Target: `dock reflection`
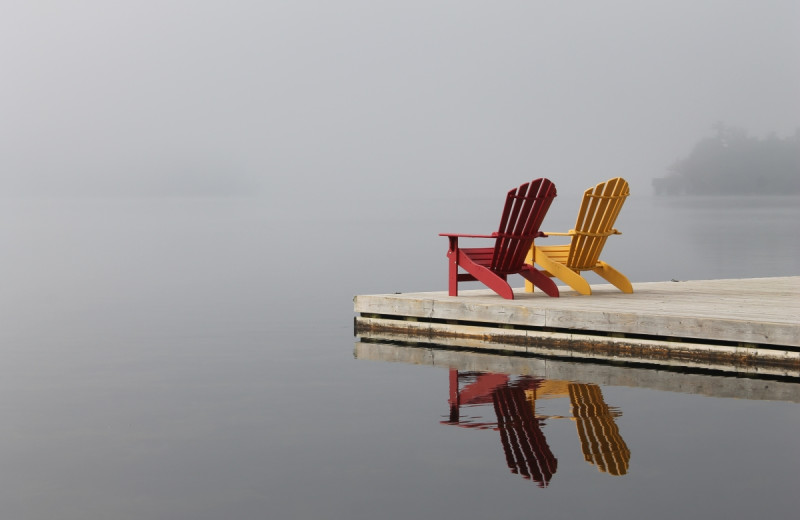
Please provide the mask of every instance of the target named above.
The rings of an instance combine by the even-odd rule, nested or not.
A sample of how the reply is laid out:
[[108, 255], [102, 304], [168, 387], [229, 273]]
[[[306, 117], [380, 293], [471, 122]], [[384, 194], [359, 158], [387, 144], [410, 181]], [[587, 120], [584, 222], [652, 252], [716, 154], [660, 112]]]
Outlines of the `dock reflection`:
[[[580, 446], [585, 460], [602, 472], [614, 476], [625, 475], [628, 471], [631, 453], [620, 433], [614, 418], [620, 416], [621, 412], [611, 408], [605, 403], [600, 387], [596, 384], [544, 379], [528, 376], [513, 377], [508, 374], [450, 370], [449, 420], [442, 423], [466, 428], [493, 429], [499, 432], [507, 464], [511, 472], [537, 483], [540, 488], [548, 486], [557, 469], [557, 461], [542, 430], [548, 420], [570, 418], [575, 422]], [[571, 417], [539, 414], [536, 410], [537, 400], [569, 397]], [[496, 421], [472, 421], [473, 414], [463, 417], [462, 408], [492, 405]]]
[[[623, 413], [607, 403], [601, 389], [646, 389], [658, 392], [670, 392], [727, 399], [800, 403], [800, 381], [797, 377], [766, 375], [748, 377], [720, 372], [644, 366], [580, 362], [541, 356], [505, 355], [450, 348], [397, 344], [363, 338], [355, 343], [354, 355], [356, 359], [419, 365], [449, 371], [449, 407], [442, 423], [470, 429], [494, 430], [498, 432], [509, 470], [542, 487], [549, 486], [558, 469], [558, 450], [553, 451], [550, 444], [562, 450], [574, 441], [580, 448], [583, 459], [605, 475], [620, 476], [629, 474], [631, 453], [616, 421]], [[571, 428], [562, 428], [563, 420], [575, 422], [576, 438], [572, 437]], [[569, 434], [570, 439], [552, 437], [555, 431]], [[563, 472], [572, 457], [561, 459]]]

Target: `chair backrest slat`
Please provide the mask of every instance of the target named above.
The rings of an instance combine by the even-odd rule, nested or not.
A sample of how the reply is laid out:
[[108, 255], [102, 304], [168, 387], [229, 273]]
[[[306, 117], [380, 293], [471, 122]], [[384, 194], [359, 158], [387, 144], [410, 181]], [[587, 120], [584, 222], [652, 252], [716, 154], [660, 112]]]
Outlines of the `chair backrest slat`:
[[545, 215], [556, 195], [555, 185], [548, 179], [540, 178], [511, 190], [507, 194], [506, 201], [498, 231], [498, 237], [495, 244], [494, 254], [490, 268], [501, 274], [509, 274], [518, 272], [524, 262], [526, 255], [538, 233]]
[[618, 177], [599, 184], [593, 189], [586, 190], [575, 226], [575, 233], [573, 237], [567, 262], [567, 267], [578, 270], [591, 269], [596, 265], [600, 254], [609, 235], [613, 233], [613, 227], [617, 217], [629, 193], [629, 184], [623, 179]]

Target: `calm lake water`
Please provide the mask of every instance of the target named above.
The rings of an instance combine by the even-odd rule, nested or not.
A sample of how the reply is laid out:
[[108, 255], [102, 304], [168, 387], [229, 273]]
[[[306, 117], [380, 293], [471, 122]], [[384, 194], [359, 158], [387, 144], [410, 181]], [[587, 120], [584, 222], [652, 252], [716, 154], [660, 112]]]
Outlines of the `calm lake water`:
[[[277, 200], [231, 199], [4, 200], [0, 222], [3, 263], [0, 334], [2, 353], [0, 456], [0, 514], [8, 519], [120, 519], [503, 518], [782, 518], [796, 514], [800, 459], [800, 382], [759, 380], [593, 364], [469, 355], [358, 343], [352, 332], [354, 294], [446, 289], [445, 241], [438, 232], [491, 232], [499, 216], [496, 200], [453, 201], [436, 199], [365, 201], [291, 221]], [[800, 198], [657, 199], [638, 195], [626, 204], [604, 258], [635, 281], [800, 275]], [[579, 198], [559, 196], [543, 227], [558, 232], [572, 227]]]

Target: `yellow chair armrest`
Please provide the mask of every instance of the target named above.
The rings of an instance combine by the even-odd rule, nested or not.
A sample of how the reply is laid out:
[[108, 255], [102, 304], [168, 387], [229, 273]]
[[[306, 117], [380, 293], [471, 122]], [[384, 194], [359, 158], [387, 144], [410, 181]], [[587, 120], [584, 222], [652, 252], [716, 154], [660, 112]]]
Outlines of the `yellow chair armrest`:
[[574, 229], [573, 229], [568, 232], [544, 232], [545, 235], [550, 236], [571, 236], [575, 234], [576, 233]]

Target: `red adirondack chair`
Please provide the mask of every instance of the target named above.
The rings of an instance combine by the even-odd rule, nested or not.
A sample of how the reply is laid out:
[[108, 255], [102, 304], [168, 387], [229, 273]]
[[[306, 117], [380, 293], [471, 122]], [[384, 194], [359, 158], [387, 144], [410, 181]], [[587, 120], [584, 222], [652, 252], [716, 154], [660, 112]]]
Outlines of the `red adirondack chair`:
[[[458, 281], [479, 281], [506, 299], [514, 299], [514, 294], [507, 281], [508, 275], [519, 274], [550, 296], [556, 297], [560, 294], [554, 282], [531, 265], [524, 262], [527, 253], [536, 237], [546, 236], [539, 229], [543, 219], [556, 194], [555, 185], [548, 179], [540, 178], [524, 184], [508, 192], [498, 232], [487, 235], [473, 235], [440, 233], [449, 238], [449, 248], [447, 254], [449, 261], [449, 296], [458, 296]], [[493, 247], [477, 248], [460, 248], [458, 242], [459, 237], [470, 238], [487, 238], [494, 239], [495, 243]], [[458, 273], [459, 266], [468, 273]]]

